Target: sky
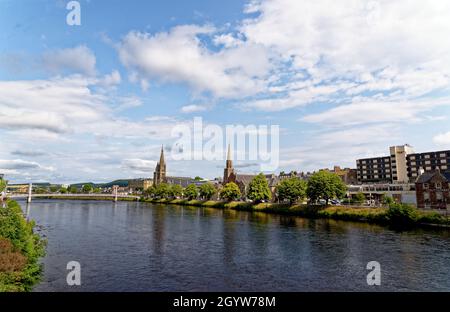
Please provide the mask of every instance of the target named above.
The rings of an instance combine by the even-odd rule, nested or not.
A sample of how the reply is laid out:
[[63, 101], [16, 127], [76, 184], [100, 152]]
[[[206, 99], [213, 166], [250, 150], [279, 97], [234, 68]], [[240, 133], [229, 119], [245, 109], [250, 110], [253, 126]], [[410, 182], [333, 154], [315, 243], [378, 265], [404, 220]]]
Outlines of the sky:
[[[450, 1], [396, 0], [346, 0], [344, 6], [340, 1], [324, 0], [201, 1], [79, 0], [81, 25], [67, 25], [67, 0], [0, 0], [0, 171], [12, 182], [50, 182], [54, 183], [105, 182], [120, 178], [152, 177], [162, 144], [165, 148], [168, 174], [174, 176], [220, 177], [223, 173], [224, 160], [176, 160], [171, 158], [177, 139], [171, 131], [178, 125], [192, 126], [194, 117], [201, 117], [204, 124], [218, 125], [224, 128], [228, 125], [278, 125], [280, 129], [279, 146], [279, 164], [275, 171], [310, 171], [335, 166], [354, 167], [357, 158], [388, 155], [388, 146], [409, 143], [418, 152], [450, 149]], [[252, 173], [260, 171], [258, 161], [244, 160], [234, 162], [238, 171]]]

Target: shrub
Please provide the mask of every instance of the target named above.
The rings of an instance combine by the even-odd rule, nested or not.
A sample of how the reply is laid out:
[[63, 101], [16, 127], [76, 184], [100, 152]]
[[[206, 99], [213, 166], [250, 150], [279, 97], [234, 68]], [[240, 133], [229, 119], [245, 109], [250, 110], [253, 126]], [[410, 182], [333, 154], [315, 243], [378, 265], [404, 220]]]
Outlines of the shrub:
[[8, 201], [5, 208], [0, 208], [0, 252], [2, 255], [0, 261], [0, 292], [5, 291], [29, 291], [35, 283], [37, 283], [40, 277], [42, 269], [41, 265], [38, 263], [38, 259], [44, 255], [45, 242], [39, 236], [33, 232], [34, 222], [28, 222], [23, 216], [20, 206], [15, 201]]
[[386, 213], [386, 216], [389, 222], [393, 225], [400, 225], [398, 226], [410, 225], [416, 222], [418, 218], [418, 212], [416, 208], [410, 205], [401, 203], [395, 203], [390, 205]]
[[361, 204], [365, 202], [366, 198], [366, 196], [362, 193], [360, 192], [355, 195], [354, 194], [353, 201], [354, 203]]

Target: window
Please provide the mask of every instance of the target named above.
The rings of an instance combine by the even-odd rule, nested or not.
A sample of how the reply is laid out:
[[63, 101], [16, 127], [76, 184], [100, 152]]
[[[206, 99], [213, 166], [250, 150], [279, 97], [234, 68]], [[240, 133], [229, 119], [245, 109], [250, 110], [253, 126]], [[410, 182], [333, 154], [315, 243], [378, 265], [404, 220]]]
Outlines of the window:
[[411, 160], [415, 160], [415, 156], [410, 156], [410, 158]]
[[416, 162], [414, 161], [412, 162], [411, 163], [412, 166], [416, 166]]
[[436, 184], [436, 189], [441, 189], [442, 188], [442, 184], [440, 183], [436, 183], [435, 186]]
[[429, 200], [430, 197], [428, 192], [424, 192], [423, 194], [424, 200]]
[[425, 170], [430, 171], [431, 169], [431, 167], [430, 166], [426, 166], [425, 169]]
[[428, 189], [429, 188], [429, 184], [427, 183], [424, 184], [424, 189]]
[[446, 154], [445, 153], [441, 153], [440, 156], [441, 157], [445, 158], [446, 156]]
[[425, 155], [424, 159], [425, 158], [426, 159], [430, 159], [430, 155], [429, 154]]
[[445, 159], [441, 159], [440, 162], [441, 164], [445, 164], [447, 161]]
[[443, 196], [442, 192], [436, 192], [436, 200], [438, 201], [442, 201], [443, 200]]

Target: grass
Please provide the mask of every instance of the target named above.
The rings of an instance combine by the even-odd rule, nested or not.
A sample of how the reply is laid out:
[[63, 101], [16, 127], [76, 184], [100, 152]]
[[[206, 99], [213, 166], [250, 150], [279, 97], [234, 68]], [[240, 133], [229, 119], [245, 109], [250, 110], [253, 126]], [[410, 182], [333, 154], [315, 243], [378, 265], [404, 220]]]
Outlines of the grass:
[[384, 225], [443, 226], [450, 226], [450, 219], [435, 212], [430, 212], [420, 211], [411, 206], [405, 205], [393, 205], [392, 208], [369, 208], [338, 206], [326, 206], [295, 204], [294, 205], [274, 203], [260, 203], [256, 204], [252, 203], [235, 201], [228, 202], [220, 201], [205, 200], [169, 199], [141, 199], [141, 201], [158, 203], [193, 206], [200, 207], [206, 207], [237, 210], [244, 211], [255, 211], [269, 213], [288, 215], [310, 218], [322, 218], [349, 221], [372, 223]]

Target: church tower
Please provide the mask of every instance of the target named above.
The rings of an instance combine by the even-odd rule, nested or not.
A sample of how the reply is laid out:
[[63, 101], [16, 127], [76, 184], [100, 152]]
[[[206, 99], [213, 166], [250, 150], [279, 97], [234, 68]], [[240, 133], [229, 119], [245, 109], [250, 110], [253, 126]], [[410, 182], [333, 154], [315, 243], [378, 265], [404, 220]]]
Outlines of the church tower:
[[166, 165], [164, 157], [164, 154], [163, 145], [161, 149], [160, 159], [156, 166], [153, 179], [153, 184], [156, 185], [166, 182]]
[[230, 182], [234, 182], [235, 175], [231, 157], [231, 152], [230, 143], [228, 146], [228, 151], [227, 155], [226, 166], [224, 170], [223, 185], [224, 185]]

